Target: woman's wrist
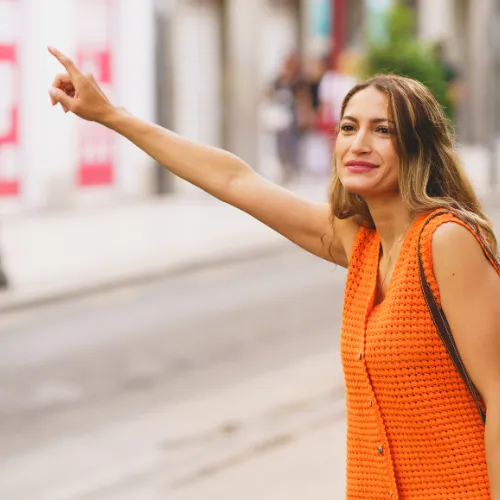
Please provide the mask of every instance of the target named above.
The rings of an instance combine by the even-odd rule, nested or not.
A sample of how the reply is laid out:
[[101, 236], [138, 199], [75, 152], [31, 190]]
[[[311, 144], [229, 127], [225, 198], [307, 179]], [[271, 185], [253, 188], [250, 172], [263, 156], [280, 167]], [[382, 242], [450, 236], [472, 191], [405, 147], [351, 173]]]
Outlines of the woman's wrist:
[[124, 107], [116, 107], [111, 105], [103, 114], [102, 119], [99, 120], [100, 123], [110, 129], [118, 132], [119, 124], [128, 113]]

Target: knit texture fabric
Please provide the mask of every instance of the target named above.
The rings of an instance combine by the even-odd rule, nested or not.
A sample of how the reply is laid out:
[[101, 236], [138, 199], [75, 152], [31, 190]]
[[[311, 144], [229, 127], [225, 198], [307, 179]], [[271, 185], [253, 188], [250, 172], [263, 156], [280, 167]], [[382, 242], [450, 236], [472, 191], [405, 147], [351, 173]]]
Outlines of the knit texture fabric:
[[[417, 256], [417, 245], [420, 232], [428, 214], [417, 219], [406, 235], [383, 301], [374, 307], [380, 254], [380, 237], [375, 230], [360, 228], [356, 238], [349, 267], [344, 303], [341, 340], [341, 351], [346, 389], [347, 421], [347, 500], [367, 500], [389, 499], [412, 500], [490, 499], [484, 440], [484, 427], [473, 399], [453, 364], [436, 330], [421, 290]], [[449, 214], [434, 217], [422, 234], [422, 255], [427, 276], [435, 295], [439, 299], [439, 290], [432, 269], [432, 237], [437, 227], [446, 222], [464, 223]]]

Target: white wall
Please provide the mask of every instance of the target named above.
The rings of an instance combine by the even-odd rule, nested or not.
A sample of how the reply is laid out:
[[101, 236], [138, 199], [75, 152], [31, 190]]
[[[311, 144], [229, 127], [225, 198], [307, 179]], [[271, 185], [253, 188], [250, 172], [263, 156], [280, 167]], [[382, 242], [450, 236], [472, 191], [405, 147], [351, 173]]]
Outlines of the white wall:
[[172, 24], [173, 50], [173, 65], [175, 70], [172, 76], [174, 85], [174, 117], [176, 131], [182, 135], [205, 144], [220, 146], [222, 65], [221, 56], [221, 14], [216, 2], [207, 0], [196, 4], [185, 2], [180, 3], [175, 10]]
[[[172, 20], [172, 60], [173, 74], [169, 76], [173, 81], [173, 102], [174, 130], [181, 135], [197, 142], [218, 147], [222, 146], [222, 85], [223, 71], [221, 55], [222, 31], [221, 13], [218, 2], [214, 0], [204, 0], [198, 2], [178, 1], [171, 10]], [[174, 189], [183, 191], [195, 189], [177, 177], [174, 181]]]
[[420, 0], [418, 10], [419, 14], [418, 25], [420, 37], [426, 40], [435, 41], [452, 36], [453, 27], [453, 16], [454, 0]]
[[293, 50], [298, 50], [298, 11], [291, 7], [285, 4], [275, 3], [268, 1], [267, 6], [260, 10], [260, 14], [258, 23], [259, 27], [259, 31], [255, 46], [258, 50], [259, 80], [261, 85], [269, 83], [276, 78], [277, 72], [286, 56]]
[[[149, 121], [154, 121], [156, 108], [155, 77], [155, 37], [154, 0], [118, 0], [116, 24], [116, 55], [115, 64], [116, 102], [125, 107], [136, 116]], [[123, 138], [119, 138], [117, 148], [117, 179], [120, 196], [130, 197], [134, 198], [148, 196], [151, 192], [154, 173], [154, 161], [140, 150]]]
[[52, 108], [49, 103], [48, 90], [56, 74], [65, 72], [64, 68], [47, 52], [47, 45], [54, 45], [69, 55], [73, 55], [74, 29], [72, 23], [61, 20], [74, 20], [73, 2], [66, 0], [25, 0], [21, 2], [22, 8], [21, 77], [21, 113], [20, 117], [21, 137], [21, 145], [25, 162], [25, 170], [21, 184], [24, 206], [28, 208], [39, 208], [53, 203], [55, 198], [71, 196], [74, 183], [74, 165], [76, 161], [75, 118], [65, 115], [60, 108]]
[[261, 89], [259, 87], [260, 46], [259, 41], [261, 26], [261, 15], [266, 7], [266, 0], [227, 0], [226, 26], [227, 36], [227, 101], [228, 109], [226, 114], [227, 120], [227, 133], [228, 149], [256, 168], [258, 161], [258, 132], [257, 111]]

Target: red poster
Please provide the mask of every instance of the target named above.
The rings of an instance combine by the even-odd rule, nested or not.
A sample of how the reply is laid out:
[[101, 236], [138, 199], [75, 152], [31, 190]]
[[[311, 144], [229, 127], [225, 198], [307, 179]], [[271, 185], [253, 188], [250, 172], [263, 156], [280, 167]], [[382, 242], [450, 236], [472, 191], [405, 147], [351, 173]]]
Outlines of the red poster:
[[[113, 0], [77, 0], [78, 27], [77, 36], [77, 63], [84, 73], [92, 73], [106, 94], [111, 98], [113, 85], [112, 70], [112, 57], [110, 29], [112, 21], [112, 14]], [[78, 152], [77, 181], [79, 186], [100, 186], [113, 184], [114, 176], [114, 157], [115, 139], [113, 133], [107, 129], [97, 124], [79, 120], [78, 125]]]
[[5, 197], [18, 195], [20, 190], [20, 155], [19, 132], [19, 95], [18, 90], [19, 86], [18, 37], [19, 31], [18, 26], [19, 0], [0, 0], [0, 52], [0, 196]]

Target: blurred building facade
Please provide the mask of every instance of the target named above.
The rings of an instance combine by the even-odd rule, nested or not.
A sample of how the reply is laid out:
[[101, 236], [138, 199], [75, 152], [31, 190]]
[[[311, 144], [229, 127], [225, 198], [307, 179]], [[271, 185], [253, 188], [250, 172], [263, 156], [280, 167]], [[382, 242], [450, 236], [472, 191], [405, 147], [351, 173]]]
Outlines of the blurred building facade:
[[[45, 51], [49, 43], [71, 55], [85, 70], [92, 71], [115, 102], [146, 120], [153, 120], [193, 140], [225, 148], [238, 155], [266, 175], [271, 140], [263, 131], [258, 117], [263, 88], [274, 80], [280, 63], [291, 50], [297, 50], [304, 61], [333, 49], [334, 55], [345, 48], [364, 49], [367, 29], [377, 29], [374, 9], [387, 8], [393, 0], [140, 0], [0, 0], [0, 209], [4, 211], [78, 206], [82, 204], [118, 203], [191, 188], [175, 178], [127, 142], [101, 128], [61, 114], [49, 107], [47, 90], [58, 66]], [[498, 174], [498, 160], [491, 164], [500, 136], [500, 97], [497, 83], [500, 63], [500, 0], [409, 0], [418, 18], [418, 35], [427, 41], [443, 41], [449, 58], [458, 67], [465, 88], [457, 120], [461, 141], [477, 146], [479, 175], [492, 182]]]
[[474, 168], [469, 173], [478, 185], [498, 187], [500, 178], [500, 91], [498, 83], [500, 79], [500, 0], [442, 0], [438, 2], [431, 0], [418, 0], [415, 4], [418, 14], [419, 36], [427, 41], [443, 43], [446, 57], [457, 70], [462, 89], [455, 123], [460, 143], [471, 146], [466, 154], [471, 155], [469, 164]]
[[136, 198], [149, 189], [148, 160], [135, 148], [97, 125], [83, 122], [50, 107], [47, 92], [56, 73], [61, 73], [65, 70], [47, 53], [47, 45], [54, 45], [73, 58], [87, 72], [92, 72], [112, 99], [127, 106], [133, 113], [150, 120], [155, 118], [154, 0], [131, 1], [105, 0], [0, 0], [0, 207], [3, 212], [77, 206], [88, 203], [109, 203], [121, 197]]
[[[298, 47], [300, 28], [300, 1], [294, 0], [158, 0], [157, 6], [160, 17], [159, 27], [160, 33], [159, 57], [164, 69], [158, 76], [158, 87], [161, 103], [161, 124], [191, 139], [227, 149], [239, 156], [256, 168], [261, 167], [266, 153], [261, 149], [262, 136], [260, 132], [258, 111], [263, 89], [273, 79], [282, 59], [292, 50]], [[169, 189], [190, 190], [189, 186], [181, 180], [171, 178], [167, 173], [163, 173], [160, 188], [163, 192]]]

